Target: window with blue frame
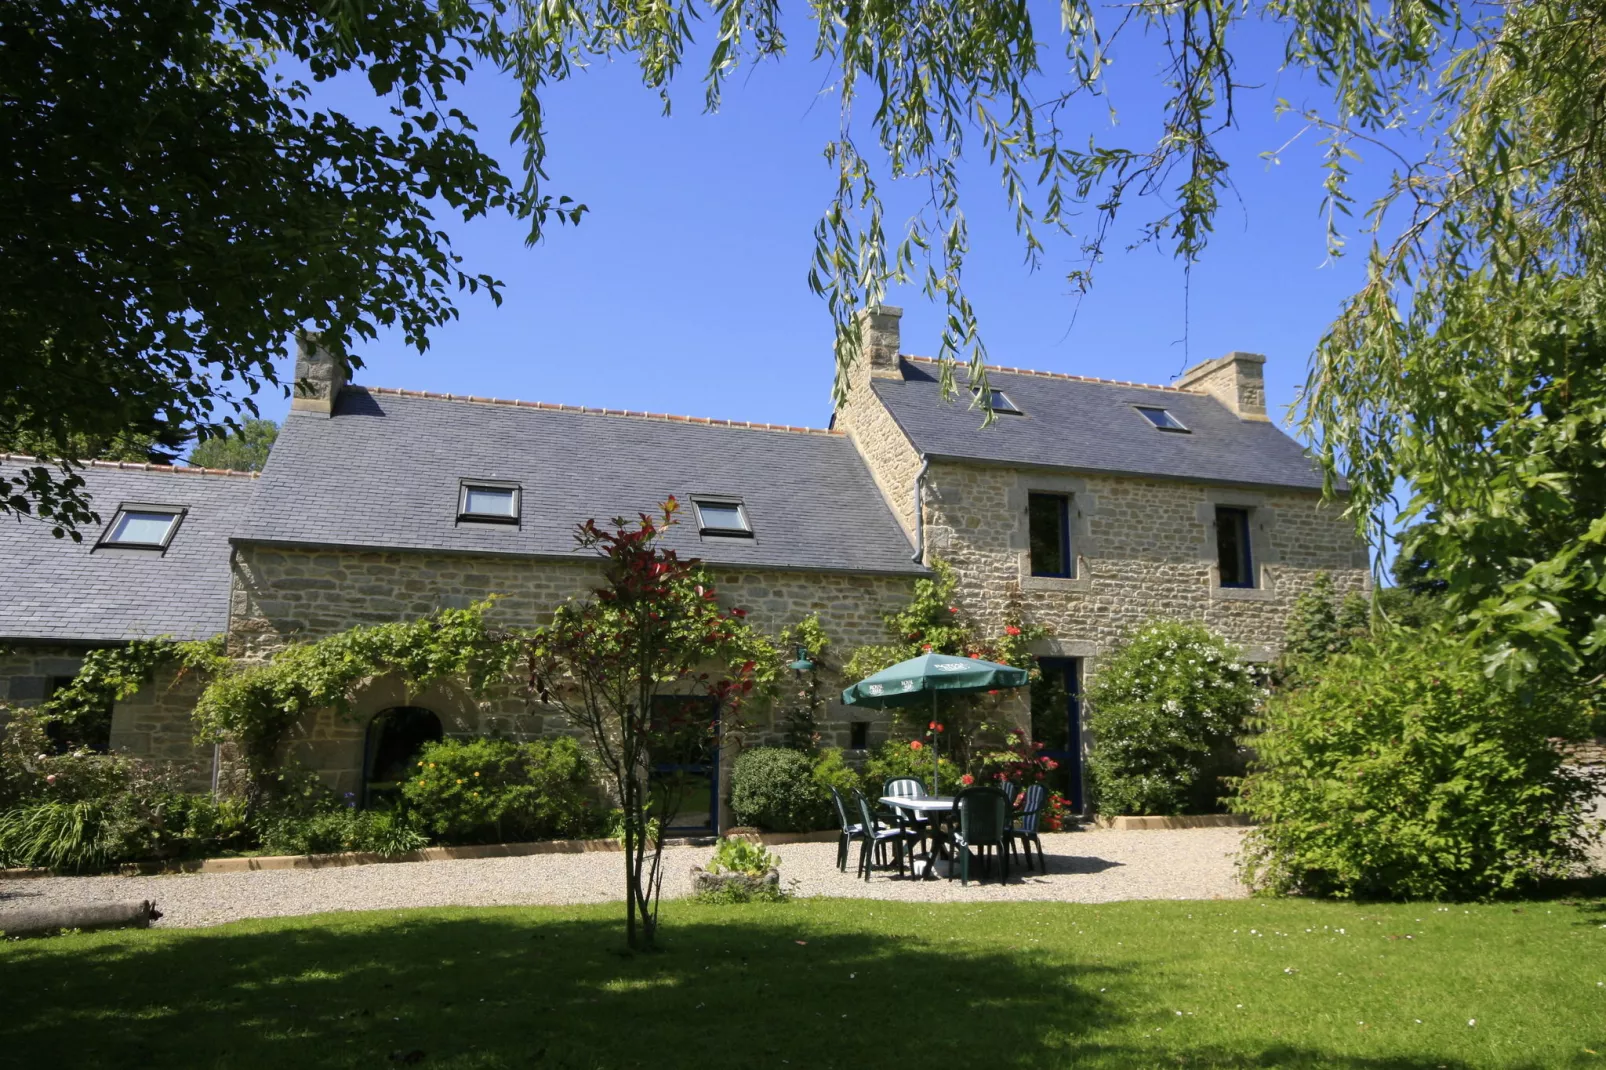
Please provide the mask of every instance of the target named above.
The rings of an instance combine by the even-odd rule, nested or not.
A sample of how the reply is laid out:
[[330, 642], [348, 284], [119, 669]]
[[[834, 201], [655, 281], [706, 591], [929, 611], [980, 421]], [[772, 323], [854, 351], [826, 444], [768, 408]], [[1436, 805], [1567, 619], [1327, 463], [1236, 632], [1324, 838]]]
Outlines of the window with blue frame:
[[1075, 561], [1072, 552], [1070, 532], [1069, 496], [1053, 494], [1032, 493], [1028, 497], [1028, 519], [1030, 566], [1032, 576], [1070, 578], [1075, 575]]
[[1220, 586], [1226, 588], [1251, 588], [1255, 586], [1251, 540], [1250, 512], [1247, 508], [1222, 506], [1216, 509], [1216, 535]]

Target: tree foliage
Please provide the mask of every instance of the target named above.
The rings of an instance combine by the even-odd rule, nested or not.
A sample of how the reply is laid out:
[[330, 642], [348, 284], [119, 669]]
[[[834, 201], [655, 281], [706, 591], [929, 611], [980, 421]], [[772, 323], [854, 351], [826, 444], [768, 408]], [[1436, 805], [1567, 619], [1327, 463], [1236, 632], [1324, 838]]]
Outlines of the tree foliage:
[[[742, 720], [744, 704], [761, 688], [760, 666], [774, 663], [773, 648], [746, 623], [744, 609], [721, 607], [710, 579], [697, 559], [683, 559], [659, 541], [676, 519], [679, 503], [671, 496], [657, 516], [640, 515], [635, 522], [616, 517], [609, 528], [590, 520], [577, 527], [577, 545], [596, 551], [602, 562], [602, 583], [586, 598], [568, 601], [525, 643], [524, 652], [534, 697], [564, 712], [589, 739], [601, 772], [622, 811], [628, 944], [651, 948], [656, 942], [664, 833], [685, 792], [681, 777], [651, 777], [653, 757], [682, 741], [734, 729]], [[712, 697], [719, 705], [719, 723], [695, 720], [696, 706], [674, 701], [686, 695]]]
[[[34, 0], [0, 6], [0, 133], [6, 164], [0, 188], [0, 323], [0, 439], [31, 441], [34, 451], [55, 461], [0, 478], [0, 510], [35, 513], [65, 535], [94, 515], [71, 464], [86, 444], [145, 434], [167, 461], [197, 429], [217, 433], [256, 408], [251, 393], [278, 382], [271, 362], [293, 331], [310, 326], [338, 353], [390, 326], [422, 350], [432, 329], [454, 316], [457, 290], [499, 289], [495, 279], [466, 272], [432, 213], [441, 207], [468, 219], [499, 208], [539, 216], [543, 207], [522, 197], [473, 139], [474, 126], [446, 100], [470, 68], [466, 45], [477, 23], [470, 8], [413, 0], [341, 5], [286, 5], [263, 0]], [[311, 104], [309, 86], [341, 76], [363, 77], [389, 106], [389, 122], [375, 125]]]
[[243, 471], [260, 471], [266, 463], [279, 429], [277, 424], [268, 419], [252, 418], [242, 422], [237, 430], [210, 436], [197, 443], [190, 451], [187, 463], [197, 467]]
[[1595, 709], [1589, 690], [1568, 677], [1534, 678], [1512, 691], [1483, 672], [1477, 649], [1441, 628], [1416, 632], [1393, 630], [1330, 659], [1308, 685], [1277, 692], [1254, 726], [1252, 771], [1241, 781], [1234, 807], [1255, 821], [1243, 858], [1245, 877], [1262, 890], [1346, 897], [1431, 899], [1477, 897], [1522, 888], [1543, 877], [1562, 874], [1581, 857], [1587, 829], [1583, 808], [1595, 789], [1583, 775], [1565, 767], [1553, 737], [1573, 737], [1587, 730]]

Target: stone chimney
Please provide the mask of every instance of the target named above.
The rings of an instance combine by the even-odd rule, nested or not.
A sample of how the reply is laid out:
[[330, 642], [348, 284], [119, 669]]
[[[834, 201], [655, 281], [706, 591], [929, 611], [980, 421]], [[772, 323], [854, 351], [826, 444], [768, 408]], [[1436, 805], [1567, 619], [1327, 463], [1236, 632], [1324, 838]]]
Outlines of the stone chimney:
[[1185, 371], [1174, 385], [1179, 388], [1202, 391], [1214, 397], [1242, 420], [1268, 421], [1263, 374], [1264, 356], [1248, 352], [1234, 351], [1219, 358], [1201, 363]]
[[297, 355], [291, 409], [330, 417], [340, 390], [348, 382], [349, 372], [345, 361], [319, 344], [319, 335], [314, 333], [297, 332]]
[[862, 310], [857, 313], [861, 336], [861, 357], [867, 361], [870, 378], [903, 378], [899, 357], [901, 341], [900, 322], [903, 311], [900, 307], [880, 305]]

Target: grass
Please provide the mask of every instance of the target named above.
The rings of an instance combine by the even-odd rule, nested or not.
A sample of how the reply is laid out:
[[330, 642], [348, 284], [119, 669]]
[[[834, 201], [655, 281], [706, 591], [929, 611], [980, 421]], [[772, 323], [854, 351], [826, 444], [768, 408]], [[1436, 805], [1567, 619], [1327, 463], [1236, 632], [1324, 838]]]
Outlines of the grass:
[[680, 901], [666, 905], [663, 952], [623, 955], [620, 907], [411, 910], [249, 922], [209, 929], [83, 934], [0, 944], [0, 1050], [10, 1065], [81, 1067], [857, 1067], [982, 1065], [996, 1067], [1264, 1067], [1417, 1068], [1606, 1067], [1606, 901], [1582, 899], [1449, 907], [1254, 901], [945, 905], [829, 900], [719, 908]]

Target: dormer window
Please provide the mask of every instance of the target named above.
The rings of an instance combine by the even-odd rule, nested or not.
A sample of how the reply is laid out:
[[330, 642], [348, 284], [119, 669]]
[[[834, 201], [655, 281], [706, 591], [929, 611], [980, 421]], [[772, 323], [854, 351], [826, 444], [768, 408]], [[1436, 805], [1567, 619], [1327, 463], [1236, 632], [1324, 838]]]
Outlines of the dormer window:
[[1138, 412], [1150, 422], [1157, 430], [1178, 433], [1190, 433], [1188, 428], [1165, 408], [1145, 406], [1135, 406]]
[[100, 545], [133, 548], [165, 550], [170, 543], [185, 511], [183, 507], [175, 506], [124, 504], [102, 534]]
[[[990, 392], [991, 406], [994, 413], [1002, 415], [1023, 415], [1022, 411], [1015, 405], [1005, 392], [993, 388]], [[973, 395], [980, 399], [980, 387], [972, 388]]]
[[520, 518], [520, 487], [516, 483], [469, 481], [464, 480], [461, 485], [458, 521], [463, 522], [517, 524]]
[[694, 498], [693, 503], [698, 515], [699, 533], [705, 535], [752, 538], [753, 532], [744, 505], [740, 501], [732, 499], [708, 499]]

